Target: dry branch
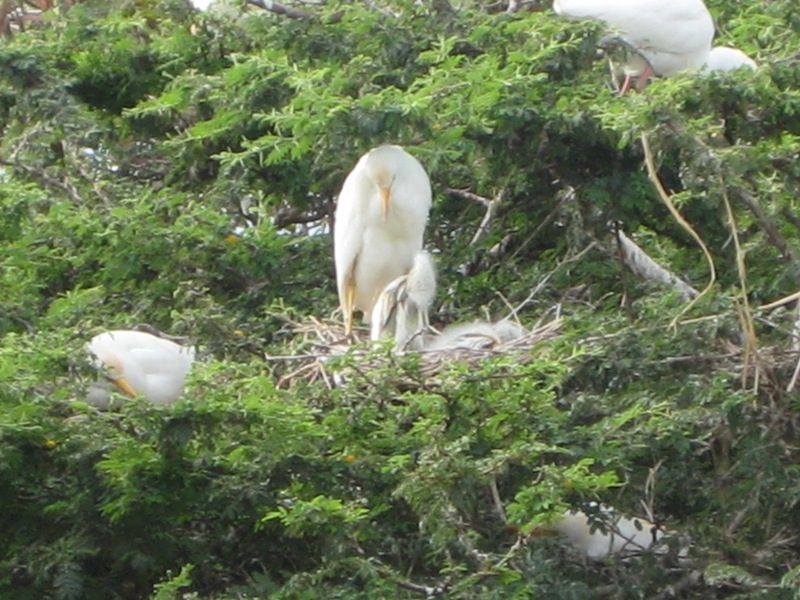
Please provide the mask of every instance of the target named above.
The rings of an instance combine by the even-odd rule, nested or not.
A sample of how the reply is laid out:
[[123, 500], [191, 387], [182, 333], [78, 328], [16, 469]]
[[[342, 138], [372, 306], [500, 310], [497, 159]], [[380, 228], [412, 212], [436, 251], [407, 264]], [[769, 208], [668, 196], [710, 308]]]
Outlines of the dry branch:
[[709, 266], [710, 272], [709, 281], [704, 289], [677, 314], [670, 325], [674, 326], [680, 317], [684, 314], [702, 297], [711, 289], [716, 280], [716, 274], [713, 259], [708, 249], [703, 241], [696, 232], [682, 216], [674, 205], [669, 195], [664, 188], [657, 174], [653, 157], [646, 135], [642, 132], [641, 137], [641, 141], [645, 156], [645, 162], [649, 178], [655, 187], [670, 212], [676, 220], [692, 237], [698, 244], [701, 248]]
[[490, 224], [496, 213], [499, 205], [502, 200], [505, 190], [502, 188], [492, 200], [465, 190], [460, 190], [446, 187], [445, 192], [458, 197], [480, 203], [487, 209], [484, 216], [470, 242], [470, 246], [474, 246], [488, 231]]
[[643, 279], [659, 282], [675, 289], [680, 296], [687, 301], [695, 298], [700, 294], [697, 290], [683, 281], [675, 274], [660, 265], [622, 231], [617, 230], [619, 245], [623, 261], [635, 275]]
[[432, 587], [401, 580], [396, 582], [398, 586], [422, 594], [426, 597], [433, 597], [441, 595], [447, 592], [448, 588], [447, 584], [442, 584]]
[[775, 222], [767, 216], [761, 208], [757, 198], [748, 190], [741, 188], [737, 188], [732, 191], [750, 210], [756, 218], [760, 226], [766, 234], [769, 241], [780, 253], [784, 260], [796, 264], [800, 264], [800, 260], [783, 237], [779, 233], [778, 228]]

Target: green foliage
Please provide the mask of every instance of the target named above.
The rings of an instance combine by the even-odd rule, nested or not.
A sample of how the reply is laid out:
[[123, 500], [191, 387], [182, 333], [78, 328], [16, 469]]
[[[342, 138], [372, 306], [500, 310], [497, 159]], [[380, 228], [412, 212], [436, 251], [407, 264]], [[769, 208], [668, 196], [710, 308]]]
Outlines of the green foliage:
[[[466, 3], [450, 13], [438, 3], [394, 1], [386, 12], [362, 3], [302, 4], [314, 17], [294, 19], [237, 3], [199, 14], [178, 0], [145, 0], [132, 3], [82, 2], [5, 41], [0, 50], [0, 479], [0, 597], [14, 599], [321, 598], [536, 598], [655, 597], [681, 579], [685, 598], [798, 597], [799, 469], [796, 392], [786, 392], [797, 358], [789, 352], [792, 312], [753, 308], [797, 291], [800, 78], [797, 11], [792, 1], [711, 3], [720, 42], [738, 46], [759, 60], [758, 72], [677, 76], [620, 98], [609, 91], [607, 67], [595, 52], [602, 26], [562, 21], [549, 10], [493, 14], [486, 3]], [[557, 339], [478, 361], [444, 361], [433, 374], [422, 357], [360, 347], [311, 366], [293, 358], [320, 349], [291, 323], [329, 316], [336, 305], [328, 221], [340, 184], [361, 153], [385, 141], [406, 144], [430, 172], [436, 199], [425, 240], [439, 263], [440, 290], [433, 316], [438, 324], [499, 317], [515, 305], [525, 326], [558, 313], [564, 322]], [[118, 412], [98, 412], [83, 400], [93, 374], [83, 348], [91, 334], [139, 322], [190, 336], [201, 349], [183, 398], [168, 408], [127, 401]], [[645, 503], [669, 528], [692, 538], [691, 554], [703, 581], [655, 556], [588, 564], [562, 541], [532, 535], [568, 508], [598, 501], [637, 515]], [[623, 231], [656, 261], [701, 289], [709, 273], [695, 242], [671, 217], [647, 176], [640, 136], [649, 139], [663, 185], [713, 254], [717, 279], [711, 292], [672, 329], [668, 327], [685, 302], [662, 283], [637, 278], [619, 265], [613, 227]], [[497, 200], [497, 211], [483, 235], [472, 241], [486, 208], [458, 190]], [[312, 367], [325, 369], [330, 384], [296, 375]], [[740, 270], [731, 228], [736, 227], [745, 273]]]

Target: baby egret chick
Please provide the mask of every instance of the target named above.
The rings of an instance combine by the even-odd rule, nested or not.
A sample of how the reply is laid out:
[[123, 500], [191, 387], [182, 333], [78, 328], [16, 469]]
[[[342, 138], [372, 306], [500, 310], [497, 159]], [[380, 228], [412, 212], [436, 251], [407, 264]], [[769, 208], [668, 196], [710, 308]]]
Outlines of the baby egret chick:
[[416, 254], [413, 266], [407, 275], [396, 278], [385, 287], [378, 298], [372, 311], [371, 320], [371, 340], [377, 340], [383, 337], [392, 336], [395, 341], [395, 348], [399, 350], [405, 349], [418, 350], [423, 347], [423, 335], [429, 328], [429, 311], [435, 298], [436, 290], [436, 270], [431, 256], [425, 251]]
[[362, 156], [343, 184], [335, 212], [334, 253], [339, 301], [344, 316], [346, 333], [352, 332], [353, 310], [363, 311], [365, 322], [369, 323], [373, 307], [380, 293], [393, 280], [408, 273], [418, 252], [422, 249], [423, 236], [432, 200], [432, 193], [429, 178], [419, 161], [398, 145], [384, 145], [371, 150]]
[[612, 508], [602, 505], [590, 516], [579, 510], [570, 511], [553, 524], [541, 528], [544, 532], [552, 531], [565, 536], [578, 551], [592, 559], [602, 559], [612, 555], [630, 555], [652, 550], [662, 553], [666, 551], [666, 546], [657, 547], [659, 541], [665, 534], [659, 526], [643, 518], [628, 518], [620, 515]]
[[426, 346], [426, 350], [437, 351], [446, 351], [460, 349], [490, 349], [525, 335], [526, 331], [522, 327], [510, 320], [504, 319], [495, 323], [490, 323], [483, 321], [449, 326]]
[[100, 373], [98, 380], [89, 391], [88, 402], [100, 408], [108, 408], [110, 397], [108, 382], [130, 397], [141, 396], [156, 404], [164, 405], [174, 402], [182, 392], [185, 378], [194, 360], [195, 348], [182, 346], [174, 342], [143, 331], [129, 330], [115, 330], [96, 335], [87, 345], [87, 350]]

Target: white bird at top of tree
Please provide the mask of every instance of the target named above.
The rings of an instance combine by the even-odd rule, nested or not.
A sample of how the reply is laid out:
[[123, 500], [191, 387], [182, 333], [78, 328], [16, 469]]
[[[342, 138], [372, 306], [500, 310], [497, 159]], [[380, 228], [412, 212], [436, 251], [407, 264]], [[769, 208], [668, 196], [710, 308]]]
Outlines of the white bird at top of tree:
[[417, 254], [422, 248], [423, 236], [432, 200], [432, 195], [429, 177], [419, 161], [398, 145], [384, 145], [371, 150], [362, 156], [343, 184], [335, 212], [334, 249], [338, 293], [347, 335], [352, 331], [353, 310], [361, 310], [367, 323], [379, 294], [391, 281], [409, 272]]
[[721, 47], [712, 51], [711, 45], [714, 35], [714, 22], [703, 0], [555, 0], [553, 8], [557, 14], [574, 20], [591, 19], [602, 21], [619, 34], [619, 40], [637, 52], [624, 66], [625, 78], [620, 94], [626, 93], [634, 79], [638, 78], [637, 88], [642, 89], [651, 75], [670, 76], [682, 71], [707, 69], [714, 70], [731, 70], [744, 65], [755, 69], [755, 63], [741, 51], [729, 52], [734, 49]]

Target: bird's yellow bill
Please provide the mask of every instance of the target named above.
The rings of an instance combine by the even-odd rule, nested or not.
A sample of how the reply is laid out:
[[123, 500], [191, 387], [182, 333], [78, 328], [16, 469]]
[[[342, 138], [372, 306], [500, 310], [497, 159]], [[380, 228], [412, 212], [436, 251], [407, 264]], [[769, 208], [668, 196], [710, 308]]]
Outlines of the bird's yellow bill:
[[120, 389], [120, 390], [129, 396], [133, 398], [137, 397], [137, 393], [125, 379], [120, 377], [120, 378], [110, 380]]
[[383, 211], [385, 219], [388, 218], [388, 214], [390, 206], [390, 200], [391, 188], [387, 186], [388, 187], [380, 187], [379, 190], [383, 208]]

